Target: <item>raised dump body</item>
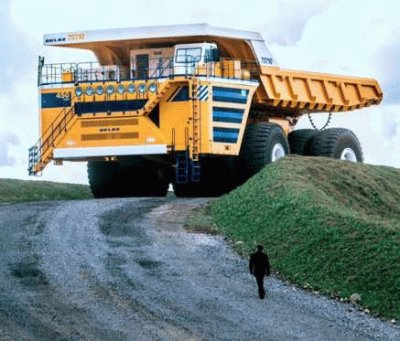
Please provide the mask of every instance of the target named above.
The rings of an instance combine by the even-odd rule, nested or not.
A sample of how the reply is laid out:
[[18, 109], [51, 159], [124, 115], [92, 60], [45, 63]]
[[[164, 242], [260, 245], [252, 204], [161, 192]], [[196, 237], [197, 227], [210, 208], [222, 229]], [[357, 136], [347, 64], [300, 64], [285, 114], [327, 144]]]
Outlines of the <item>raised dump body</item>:
[[285, 109], [298, 109], [297, 114], [303, 115], [304, 110], [316, 112], [326, 111], [333, 111], [333, 112], [353, 110], [375, 104], [379, 104], [382, 99], [382, 92], [376, 80], [372, 79], [340, 76], [318, 73], [288, 70], [283, 70], [279, 68], [265, 67], [261, 67], [261, 76], [262, 88], [265, 92], [264, 96], [264, 100], [268, 105]]
[[347, 111], [379, 103], [382, 98], [381, 90], [376, 80], [280, 69], [258, 33], [212, 27], [205, 24], [193, 25], [165, 26], [44, 35], [44, 44], [91, 50], [97, 56], [98, 63], [75, 63], [45, 64], [43, 58], [39, 59], [39, 79], [41, 139], [29, 151], [29, 174], [39, 174], [52, 159], [57, 165], [65, 161], [88, 161], [89, 182], [95, 197], [165, 195], [171, 182], [177, 195], [184, 196], [217, 195], [229, 191], [270, 162], [277, 160], [290, 152], [307, 155], [322, 155], [357, 161], [362, 161], [362, 153], [357, 138], [347, 129], [327, 129], [323, 131], [294, 130], [297, 119], [306, 113]]

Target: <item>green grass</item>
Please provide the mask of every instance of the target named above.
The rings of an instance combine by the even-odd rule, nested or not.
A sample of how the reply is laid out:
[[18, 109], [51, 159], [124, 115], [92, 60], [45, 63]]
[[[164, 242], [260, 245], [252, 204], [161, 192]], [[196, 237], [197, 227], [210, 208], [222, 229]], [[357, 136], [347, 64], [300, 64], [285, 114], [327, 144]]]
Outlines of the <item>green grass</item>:
[[89, 186], [72, 184], [58, 183], [43, 181], [30, 181], [7, 179], [0, 179], [0, 203], [9, 203], [33, 201], [58, 200], [64, 200], [83, 199], [92, 198]]
[[265, 168], [241, 187], [211, 203], [211, 215], [218, 229], [234, 242], [235, 248], [243, 255], [248, 256], [257, 243], [264, 244], [270, 257], [273, 269], [282, 278], [328, 295], [348, 299], [353, 292], [361, 295], [360, 305], [369, 309], [375, 314], [389, 318], [400, 319], [400, 170], [388, 167], [357, 164], [322, 158], [288, 157]]

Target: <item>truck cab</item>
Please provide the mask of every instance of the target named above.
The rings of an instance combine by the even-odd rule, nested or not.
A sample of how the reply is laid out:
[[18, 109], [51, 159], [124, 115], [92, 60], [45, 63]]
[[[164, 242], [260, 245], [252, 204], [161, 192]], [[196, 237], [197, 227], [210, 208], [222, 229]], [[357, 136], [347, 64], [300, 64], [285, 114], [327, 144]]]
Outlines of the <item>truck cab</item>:
[[207, 63], [214, 62], [218, 62], [218, 52], [217, 45], [213, 43], [203, 43], [199, 44], [183, 44], [175, 45], [174, 50], [174, 73], [178, 75], [178, 74], [187, 75], [194, 74], [197, 68]]

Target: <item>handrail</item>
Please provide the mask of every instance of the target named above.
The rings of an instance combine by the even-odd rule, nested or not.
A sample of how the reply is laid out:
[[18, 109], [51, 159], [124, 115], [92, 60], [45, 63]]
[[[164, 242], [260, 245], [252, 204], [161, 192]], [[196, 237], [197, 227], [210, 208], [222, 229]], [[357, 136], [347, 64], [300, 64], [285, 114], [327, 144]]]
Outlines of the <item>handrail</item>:
[[55, 140], [60, 136], [62, 131], [66, 131], [68, 123], [73, 119], [74, 115], [74, 106], [69, 107], [64, 107], [58, 116], [54, 119], [52, 123], [41, 136], [32, 148], [37, 148], [39, 152], [39, 158], [38, 162], [44, 162], [43, 157], [52, 146], [54, 147]]
[[[67, 108], [69, 108], [68, 112], [69, 111], [74, 108], [72, 107], [74, 106], [65, 106], [56, 117], [52, 122], [51, 127], [50, 125], [42, 135], [42, 137], [46, 135], [50, 130], [50, 128], [53, 129], [54, 127], [54, 123], [60, 119], [60, 117], [63, 118], [63, 114], [65, 115], [69, 114], [65, 111], [67, 111]], [[71, 97], [71, 103], [74, 103], [74, 99], [76, 99], [76, 96], [72, 96], [74, 97]]]
[[[89, 82], [121, 81], [126, 80], [150, 79], [173, 78], [177, 76], [188, 76], [203, 75], [215, 77], [228, 78], [243, 78], [239, 71], [245, 69], [249, 71], [251, 78], [259, 78], [260, 72], [260, 66], [258, 62], [252, 61], [241, 61], [239, 67], [227, 62], [236, 60], [231, 58], [222, 58], [217, 62], [213, 61], [203, 62], [189, 61], [186, 63], [175, 63], [174, 58], [170, 57], [166, 58], [157, 57], [155, 58], [149, 58], [148, 67], [142, 69], [137, 65], [128, 61], [124, 64], [112, 65], [101, 65], [97, 62], [61, 63], [39, 65], [39, 85], [53, 84]], [[223, 65], [228, 65], [225, 74], [221, 74], [221, 67], [223, 70]], [[229, 75], [236, 75], [239, 77], [232, 77]]]
[[[45, 154], [51, 147], [50, 146], [54, 147], [55, 139], [56, 139], [60, 136], [62, 131], [66, 131], [67, 125], [72, 119], [74, 117], [73, 112], [74, 114], [74, 107], [70, 107], [58, 124], [54, 127], [54, 125], [52, 122], [51, 129], [51, 134], [41, 143], [40, 147], [41, 155]], [[40, 142], [43, 138], [39, 139]], [[67, 122], [67, 117], [69, 118]], [[43, 133], [42, 137], [45, 135]]]
[[[28, 170], [30, 175], [32, 174], [36, 174], [42, 171], [46, 164], [49, 162], [47, 157], [45, 157], [51, 147], [55, 148], [55, 141], [61, 134], [64, 129], [65, 133], [67, 130], [67, 126], [72, 120], [74, 116], [74, 107], [70, 106], [68, 111], [66, 106], [65, 111], [60, 114], [52, 124], [39, 139], [29, 150], [29, 166]], [[59, 119], [59, 121], [55, 126], [54, 122]], [[62, 115], [61, 119], [58, 118]], [[45, 135], [48, 135], [45, 139]]]

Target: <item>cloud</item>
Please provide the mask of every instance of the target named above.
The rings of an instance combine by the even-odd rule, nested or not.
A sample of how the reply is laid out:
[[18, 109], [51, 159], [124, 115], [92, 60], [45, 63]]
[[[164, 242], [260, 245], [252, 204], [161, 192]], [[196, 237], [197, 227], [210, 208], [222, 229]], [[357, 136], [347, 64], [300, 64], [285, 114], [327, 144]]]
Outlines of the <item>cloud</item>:
[[275, 43], [284, 46], [293, 45], [301, 39], [303, 30], [311, 18], [327, 10], [327, 7], [333, 2], [330, 0], [320, 0], [309, 2], [293, 0], [286, 0], [275, 3], [275, 15], [263, 26], [263, 30], [266, 34], [266, 38], [269, 43]]
[[380, 46], [373, 55], [372, 60], [372, 64], [374, 65], [384, 93], [384, 104], [400, 104], [400, 64], [399, 60], [400, 56], [400, 27], [398, 27], [392, 34], [383, 46]]
[[14, 145], [15, 146], [19, 145], [19, 140], [18, 136], [12, 133], [2, 133], [4, 134], [0, 134], [0, 166], [10, 166], [14, 165], [17, 161], [15, 157], [11, 156], [10, 155], [9, 147]]
[[33, 56], [33, 52], [27, 40], [21, 32], [17, 28], [10, 15], [10, 0], [3, 0], [0, 9], [0, 47], [1, 45], [0, 54], [1, 65], [0, 74], [1, 79], [0, 86], [0, 93], [7, 93], [11, 91], [11, 84], [17, 80], [23, 77], [26, 72], [30, 69], [34, 59]]
[[[183, 12], [174, 10], [181, 7], [181, 0], [165, 2], [154, 0], [119, 0], [119, 6], [112, 6], [107, 9], [107, 23], [101, 21], [107, 1], [81, 0], [61, 1], [59, 6], [54, 6], [54, 1], [48, 0], [33, 2], [22, 0], [2, 0], [0, 8], [0, 59], [2, 63], [0, 74], [0, 136], [13, 132], [19, 137], [19, 145], [0, 142], [0, 157], [10, 163], [14, 157], [17, 161], [11, 166], [0, 167], [0, 177], [13, 177], [26, 178], [27, 149], [38, 139], [38, 125], [36, 75], [37, 54], [46, 55], [46, 63], [92, 60], [89, 52], [72, 49], [60, 49], [41, 46], [44, 33], [137, 26], [207, 22], [212, 25], [261, 32], [270, 44], [270, 48], [282, 67], [287, 68], [373, 77], [378, 79], [384, 90], [385, 103], [396, 97], [396, 81], [400, 75], [397, 65], [393, 65], [400, 54], [398, 35], [395, 30], [391, 39], [386, 39], [398, 24], [399, 1], [383, 0], [378, 3], [371, 0], [362, 3], [343, 0], [319, 0], [309, 1], [287, 0], [268, 1], [262, 0], [243, 1], [221, 0], [206, 0], [188, 3]], [[380, 107], [375, 106], [352, 113], [334, 116], [336, 125], [350, 128], [356, 132], [363, 144], [367, 162], [400, 166], [400, 122], [398, 118], [399, 105], [385, 105]], [[43, 179], [49, 180], [86, 182], [86, 168], [84, 163], [65, 163], [60, 167], [49, 164], [44, 173]], [[376, 69], [382, 70], [379, 77], [368, 57], [381, 45], [375, 56]], [[80, 8], [78, 16], [75, 8]], [[321, 115], [323, 122], [326, 115]]]
[[400, 109], [398, 104], [391, 105], [387, 104], [382, 107], [382, 110], [384, 113], [382, 120], [383, 127], [382, 127], [384, 139], [389, 142], [395, 144], [400, 148], [400, 143], [399, 145], [400, 137], [400, 118], [398, 114]]

